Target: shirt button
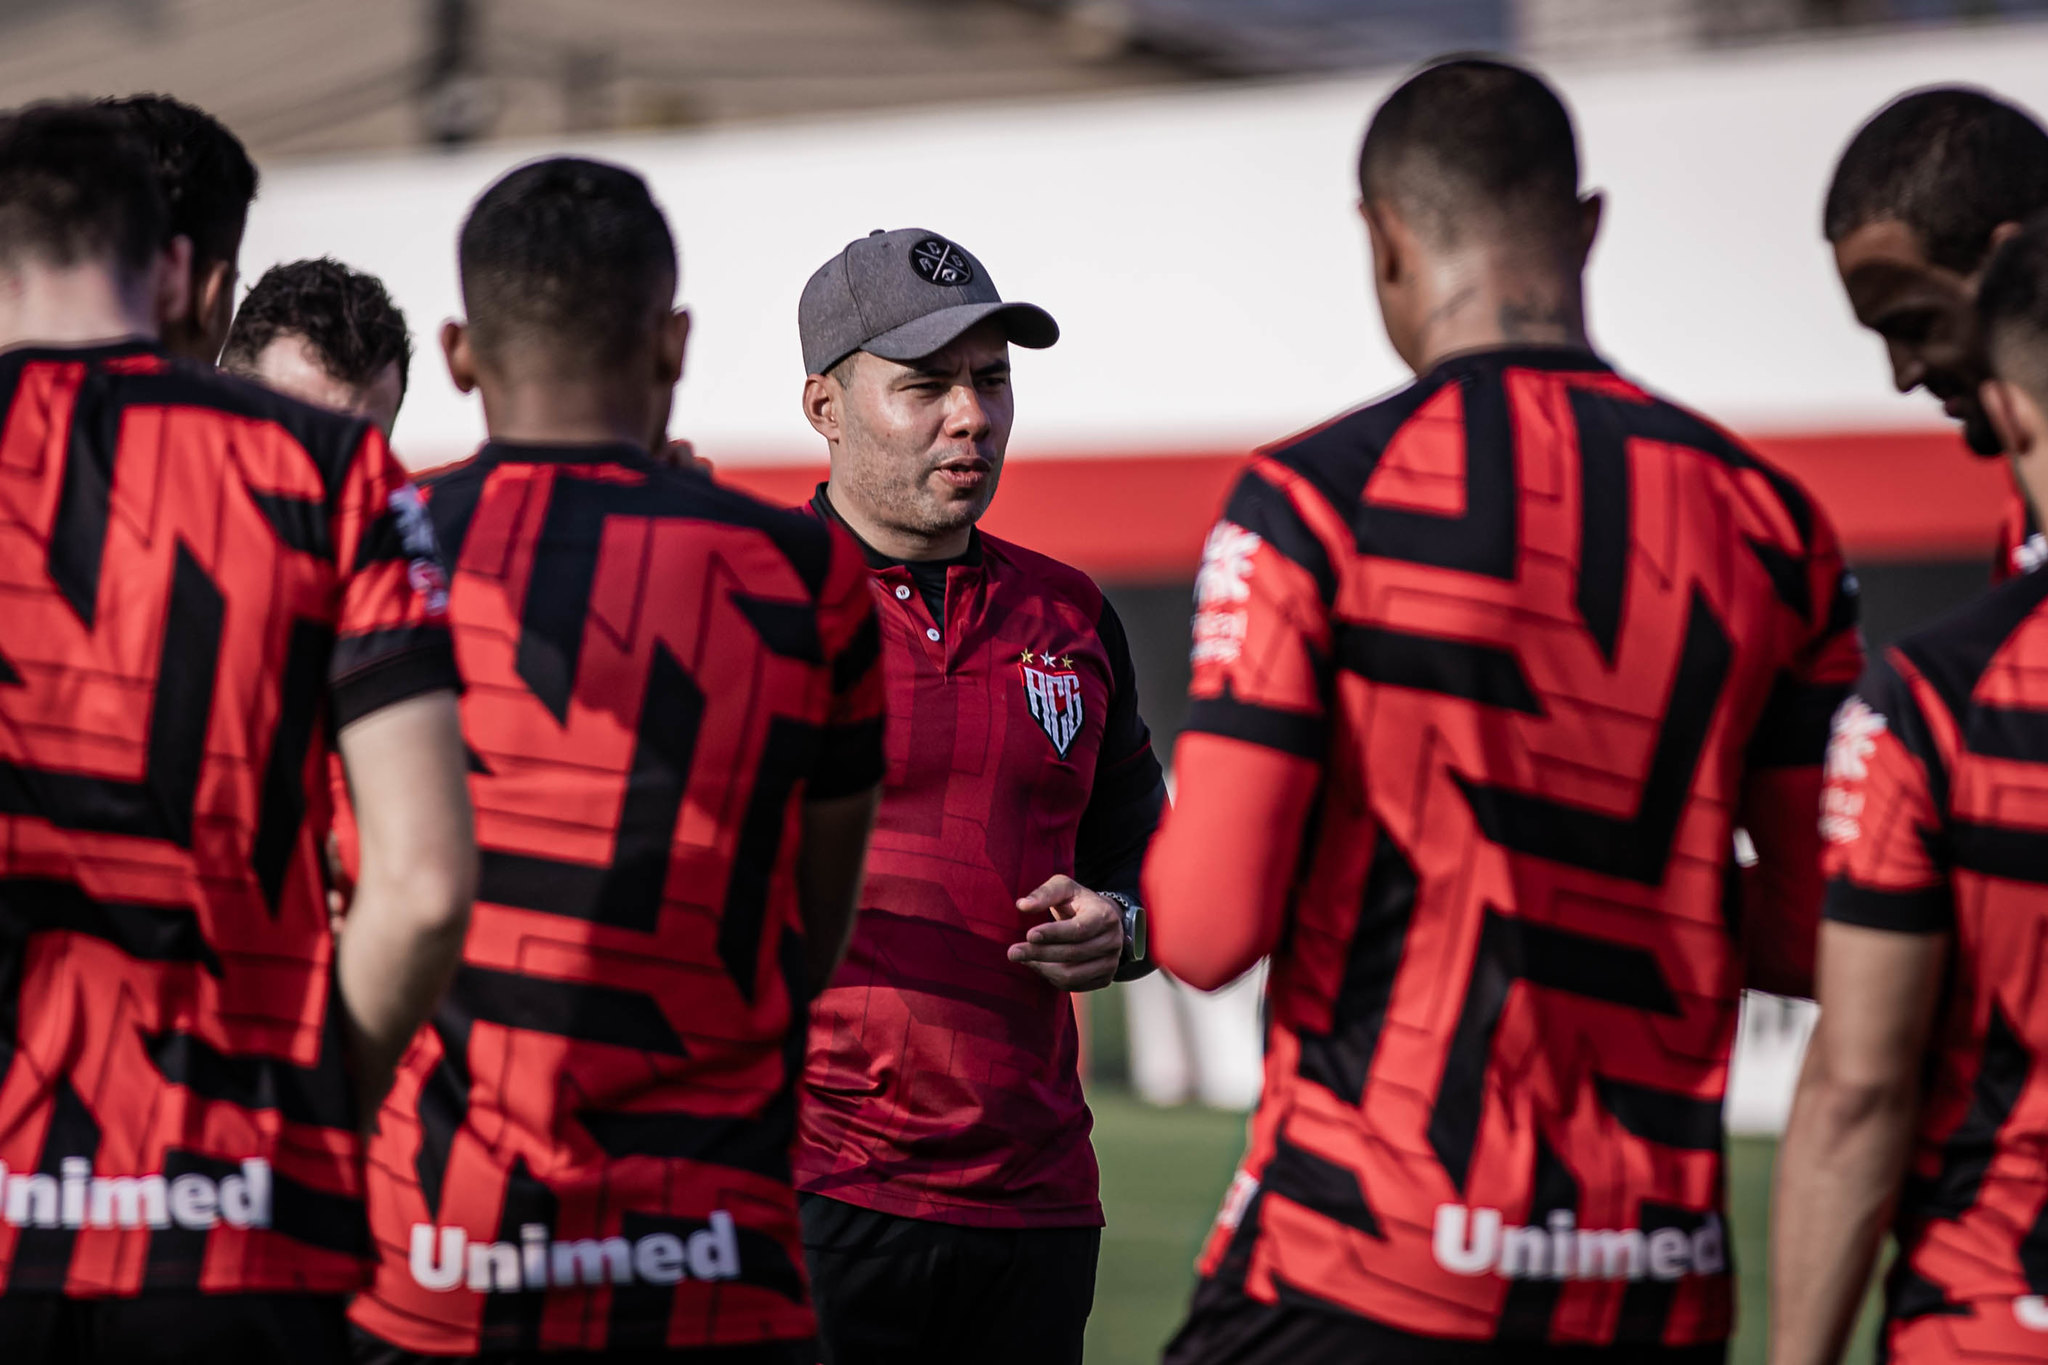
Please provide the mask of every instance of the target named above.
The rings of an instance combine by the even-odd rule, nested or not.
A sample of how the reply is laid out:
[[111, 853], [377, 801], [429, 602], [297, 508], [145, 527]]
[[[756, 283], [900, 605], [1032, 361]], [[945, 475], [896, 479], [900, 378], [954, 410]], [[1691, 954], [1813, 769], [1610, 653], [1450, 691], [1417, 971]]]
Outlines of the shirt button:
[[908, 600], [911, 594], [910, 587], [899, 585], [894, 590], [894, 595], [899, 601]]
[[927, 628], [926, 634], [928, 639], [933, 642], [937, 642], [941, 640], [941, 632], [935, 628]]

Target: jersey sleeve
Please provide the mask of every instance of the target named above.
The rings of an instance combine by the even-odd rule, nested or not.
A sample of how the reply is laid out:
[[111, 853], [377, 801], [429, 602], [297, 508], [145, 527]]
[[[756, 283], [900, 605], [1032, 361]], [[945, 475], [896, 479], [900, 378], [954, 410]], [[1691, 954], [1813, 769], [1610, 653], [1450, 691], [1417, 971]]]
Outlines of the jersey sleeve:
[[1220, 520], [1207, 540], [1196, 586], [1187, 734], [1225, 739], [1299, 757], [1319, 767], [1324, 755], [1325, 723], [1331, 680], [1331, 603], [1336, 585], [1331, 555], [1288, 490], [1296, 480], [1290, 471], [1261, 463], [1242, 475]]
[[1111, 667], [1112, 688], [1089, 801], [1081, 817], [1076, 836], [1075, 877], [1088, 888], [1137, 894], [1145, 849], [1157, 827], [1166, 799], [1164, 775], [1152, 749], [1150, 734], [1140, 714], [1135, 673], [1126, 632], [1113, 606], [1104, 598], [1097, 629]]
[[1824, 866], [1828, 879], [1824, 916], [1832, 921], [1906, 933], [1940, 933], [1953, 928], [1954, 907], [1942, 839], [1943, 818], [1937, 794], [1945, 768], [1909, 682], [1889, 659], [1877, 659], [1836, 718], [1829, 748], [1820, 824], [1826, 845]]
[[337, 729], [373, 712], [424, 692], [460, 688], [448, 620], [448, 578], [424, 502], [378, 432], [368, 428], [344, 477], [333, 509], [334, 541], [341, 570], [329, 682], [334, 724]]
[[[1792, 995], [1811, 995], [1822, 887], [1820, 838], [1814, 815], [1819, 803], [1830, 724], [1862, 666], [1858, 583], [1845, 566], [1831, 528], [1821, 516], [1816, 521], [1809, 554], [1780, 585], [1780, 598], [1802, 626], [1777, 675], [1747, 747], [1739, 819], [1755, 848], [1755, 863], [1741, 871], [1742, 934], [1749, 986]], [[1797, 584], [1799, 591], [1787, 593], [1785, 583]]]
[[808, 798], [820, 800], [848, 796], [867, 790], [881, 781], [886, 767], [883, 746], [885, 703], [879, 626], [865, 568], [850, 535], [829, 525], [824, 528], [831, 539], [831, 560], [819, 605], [820, 636], [829, 662], [831, 700], [815, 767], [807, 787]]
[[1147, 858], [1144, 884], [1155, 958], [1169, 970], [1198, 986], [1219, 986], [1245, 971], [1278, 940], [1309, 814], [1323, 771], [1332, 680], [1332, 610], [1338, 561], [1312, 519], [1327, 509], [1290, 469], [1271, 460], [1259, 460], [1241, 478], [1208, 540], [1197, 582], [1188, 721], [1175, 749], [1176, 797]]
[[1828, 748], [1831, 721], [1864, 665], [1860, 628], [1860, 589], [1823, 522], [1815, 552], [1808, 561], [1805, 588], [1811, 602], [1814, 626], [1777, 676], [1748, 748], [1747, 765], [1751, 771], [1819, 767]]

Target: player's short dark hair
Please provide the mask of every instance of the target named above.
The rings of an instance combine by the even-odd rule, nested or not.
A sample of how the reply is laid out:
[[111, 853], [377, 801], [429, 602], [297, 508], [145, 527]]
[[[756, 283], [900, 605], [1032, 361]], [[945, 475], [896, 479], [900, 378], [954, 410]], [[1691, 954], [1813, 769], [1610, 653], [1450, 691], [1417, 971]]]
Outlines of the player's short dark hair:
[[1907, 93], [1883, 108], [1856, 132], [1839, 160], [1826, 199], [1823, 223], [1826, 240], [1835, 244], [1872, 222], [1896, 220], [1915, 231], [1931, 262], [1967, 274], [1982, 266], [1995, 228], [2004, 222], [2019, 222], [2048, 205], [2048, 132], [2028, 113], [1983, 91], [1961, 87], [1937, 87]]
[[140, 94], [101, 102], [128, 118], [154, 154], [170, 216], [166, 236], [184, 235], [192, 240], [196, 264], [233, 261], [240, 247], [250, 206], [258, 189], [258, 172], [239, 139], [213, 116], [192, 105], [163, 94]]
[[1562, 231], [1576, 222], [1579, 166], [1572, 118], [1558, 95], [1540, 77], [1521, 67], [1490, 58], [1460, 57], [1436, 63], [1404, 81], [1375, 113], [1361, 147], [1358, 168], [1360, 192], [1367, 202], [1393, 202], [1439, 239], [1454, 240], [1476, 217], [1490, 225], [1510, 220], [1523, 230]]
[[1980, 326], [1994, 367], [2001, 376], [2048, 396], [2048, 211], [2031, 216], [2017, 233], [1992, 252], [1977, 293], [1976, 304]]
[[32, 261], [62, 267], [106, 259], [131, 276], [146, 270], [162, 243], [166, 209], [148, 149], [124, 118], [79, 102], [40, 103], [0, 115], [0, 262], [12, 268]]
[[272, 267], [253, 285], [235, 316], [221, 358], [221, 368], [243, 373], [252, 372], [261, 353], [281, 335], [304, 338], [325, 370], [340, 382], [360, 387], [369, 384], [387, 365], [398, 364], [402, 395], [409, 378], [412, 344], [405, 318], [378, 277], [354, 270], [331, 257], [296, 261]]
[[488, 352], [511, 344], [543, 347], [564, 364], [586, 369], [615, 363], [632, 355], [671, 307], [677, 275], [677, 255], [668, 224], [641, 177], [623, 167], [582, 158], [556, 157], [519, 167], [490, 186], [474, 205], [460, 232], [459, 253], [463, 296], [474, 344]]

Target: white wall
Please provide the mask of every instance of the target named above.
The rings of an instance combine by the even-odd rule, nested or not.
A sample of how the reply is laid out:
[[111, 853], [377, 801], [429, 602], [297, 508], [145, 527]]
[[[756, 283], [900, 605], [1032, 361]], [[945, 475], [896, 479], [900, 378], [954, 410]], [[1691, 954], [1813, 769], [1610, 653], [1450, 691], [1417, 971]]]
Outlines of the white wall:
[[[675, 223], [684, 256], [683, 296], [698, 315], [695, 349], [675, 423], [721, 461], [799, 462], [819, 453], [795, 409], [801, 370], [793, 316], [804, 278], [844, 242], [873, 228], [919, 224], [958, 238], [986, 262], [1007, 295], [1044, 303], [1067, 330], [1058, 349], [1021, 359], [1017, 453], [1225, 450], [1278, 436], [1400, 382], [1370, 304], [1351, 180], [1357, 138], [1391, 76], [1032, 105], [943, 110], [582, 145], [645, 171]], [[1818, 234], [1819, 206], [1833, 158], [1854, 127], [1888, 97], [1913, 85], [1966, 79], [2048, 108], [2048, 26], [1729, 52], [1663, 65], [1553, 70], [1579, 116], [1588, 182], [1611, 192], [1610, 215], [1591, 279], [1596, 336], [1636, 375], [1751, 431], [1935, 424], [1932, 405], [1891, 395], [1877, 344], [1852, 326]], [[453, 239], [466, 204], [499, 172], [547, 147], [269, 168], [244, 253], [245, 280], [275, 261], [327, 252], [387, 278], [424, 349], [397, 438], [415, 464], [462, 454], [481, 431], [475, 408], [450, 389], [434, 355], [434, 328], [457, 310]]]

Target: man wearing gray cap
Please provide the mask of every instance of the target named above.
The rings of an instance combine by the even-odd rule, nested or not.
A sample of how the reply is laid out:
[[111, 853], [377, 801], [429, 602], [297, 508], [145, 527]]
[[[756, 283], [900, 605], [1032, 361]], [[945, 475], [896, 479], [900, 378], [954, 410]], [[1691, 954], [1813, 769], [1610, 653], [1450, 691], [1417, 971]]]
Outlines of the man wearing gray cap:
[[1070, 993], [1149, 971], [1135, 886], [1165, 790], [1138, 708], [1127, 639], [1113, 609], [1084, 573], [976, 530], [997, 489], [1013, 418], [1008, 346], [1050, 347], [1059, 329], [1042, 308], [1002, 300], [982, 263], [954, 242], [919, 228], [858, 239], [812, 275], [800, 303], [805, 415], [830, 447], [831, 473], [811, 507], [860, 541], [872, 573], [888, 693], [888, 771], [853, 942], [845, 963], [814, 1007], [797, 1164], [805, 1240], [828, 1365], [938, 1361], [1079, 1362], [1102, 1222]]

